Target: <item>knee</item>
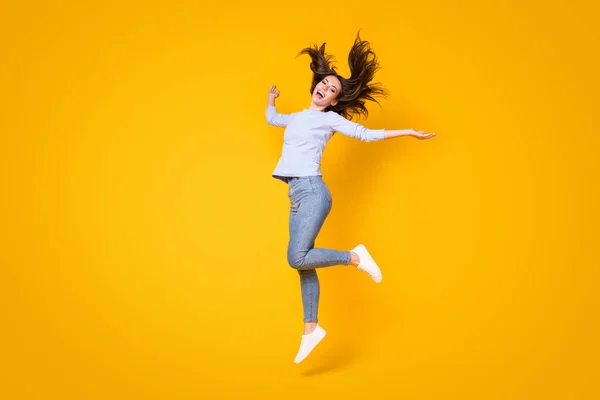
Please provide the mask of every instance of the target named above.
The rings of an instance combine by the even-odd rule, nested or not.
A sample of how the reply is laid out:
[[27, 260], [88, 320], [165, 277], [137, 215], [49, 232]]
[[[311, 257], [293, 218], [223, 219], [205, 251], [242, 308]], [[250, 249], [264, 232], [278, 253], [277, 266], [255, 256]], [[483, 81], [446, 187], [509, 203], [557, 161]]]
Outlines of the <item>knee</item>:
[[305, 254], [295, 251], [288, 251], [287, 257], [288, 263], [292, 268], [296, 269], [300, 268], [304, 266], [305, 258]]

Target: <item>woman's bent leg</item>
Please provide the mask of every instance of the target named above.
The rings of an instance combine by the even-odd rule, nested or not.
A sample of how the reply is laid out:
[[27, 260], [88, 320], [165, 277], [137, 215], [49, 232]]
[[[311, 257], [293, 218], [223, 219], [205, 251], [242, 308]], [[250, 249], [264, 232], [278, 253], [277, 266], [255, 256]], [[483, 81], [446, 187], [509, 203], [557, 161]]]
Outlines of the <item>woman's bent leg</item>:
[[306, 197], [296, 207], [292, 206], [292, 214], [290, 217], [290, 237], [287, 256], [289, 264], [294, 268], [300, 270], [307, 270], [322, 267], [338, 265], [346, 265], [350, 264], [350, 252], [323, 248], [314, 248], [314, 244], [317, 236], [331, 209], [331, 205], [329, 201], [321, 196], [316, 195]]

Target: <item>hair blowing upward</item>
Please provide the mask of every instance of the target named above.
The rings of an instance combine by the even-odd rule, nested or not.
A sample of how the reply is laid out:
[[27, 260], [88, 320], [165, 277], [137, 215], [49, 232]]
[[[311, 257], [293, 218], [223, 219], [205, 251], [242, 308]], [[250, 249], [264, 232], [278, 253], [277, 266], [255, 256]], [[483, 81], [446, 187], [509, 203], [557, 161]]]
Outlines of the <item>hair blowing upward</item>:
[[337, 96], [337, 104], [329, 106], [326, 110], [335, 112], [351, 120], [355, 116], [368, 116], [368, 111], [364, 103], [369, 100], [378, 103], [376, 96], [384, 97], [389, 93], [378, 83], [371, 83], [376, 72], [380, 68], [378, 60], [368, 41], [360, 40], [360, 30], [348, 55], [348, 62], [351, 76], [347, 79], [338, 74], [335, 66], [331, 65], [333, 56], [325, 52], [326, 42], [319, 47], [315, 44], [300, 51], [298, 55], [308, 54], [312, 60], [310, 67], [313, 73], [312, 85], [310, 91], [312, 95], [317, 84], [327, 76], [334, 75], [340, 80], [342, 88]]

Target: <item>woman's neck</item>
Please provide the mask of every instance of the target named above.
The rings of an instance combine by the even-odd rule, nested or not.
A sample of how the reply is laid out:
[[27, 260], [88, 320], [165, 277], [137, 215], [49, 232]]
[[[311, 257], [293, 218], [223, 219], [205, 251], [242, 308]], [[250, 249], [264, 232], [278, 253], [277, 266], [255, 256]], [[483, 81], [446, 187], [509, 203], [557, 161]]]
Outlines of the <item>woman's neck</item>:
[[315, 104], [313, 103], [315, 102], [311, 102], [311, 103], [308, 109], [311, 110], [324, 112], [324, 109], [327, 107], [322, 107]]

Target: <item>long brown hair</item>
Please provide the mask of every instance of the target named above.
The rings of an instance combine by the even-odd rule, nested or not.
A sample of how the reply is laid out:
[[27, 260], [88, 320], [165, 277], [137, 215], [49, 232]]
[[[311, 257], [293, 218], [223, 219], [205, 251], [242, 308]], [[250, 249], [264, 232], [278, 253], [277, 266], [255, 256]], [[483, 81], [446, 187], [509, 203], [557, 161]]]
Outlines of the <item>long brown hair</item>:
[[336, 98], [338, 102], [335, 106], [331, 105], [324, 111], [333, 111], [350, 120], [355, 116], [368, 116], [368, 111], [365, 105], [366, 100], [378, 103], [376, 96], [386, 97], [388, 93], [379, 82], [371, 83], [376, 71], [380, 69], [378, 60], [368, 41], [360, 40], [360, 29], [348, 56], [348, 60], [351, 76], [347, 79], [339, 75], [336, 71], [336, 67], [331, 64], [333, 56], [325, 52], [325, 42], [319, 47], [315, 44], [301, 50], [298, 55], [307, 54], [311, 57], [312, 61], [310, 65], [313, 75], [310, 93], [312, 94], [317, 84], [328, 75], [335, 75], [340, 81], [342, 87]]

